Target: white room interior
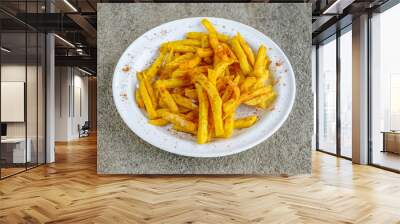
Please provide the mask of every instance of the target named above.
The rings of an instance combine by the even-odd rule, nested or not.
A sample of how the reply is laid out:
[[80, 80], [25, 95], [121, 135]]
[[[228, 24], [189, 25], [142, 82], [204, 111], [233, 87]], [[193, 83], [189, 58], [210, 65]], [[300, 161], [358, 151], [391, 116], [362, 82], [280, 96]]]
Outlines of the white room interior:
[[77, 68], [73, 67], [56, 67], [55, 71], [56, 75], [55, 84], [55, 126], [56, 130], [55, 135], [55, 141], [68, 141], [80, 138], [79, 135], [78, 127], [81, 127], [88, 120], [89, 116], [88, 106], [89, 94], [88, 87], [89, 77]]

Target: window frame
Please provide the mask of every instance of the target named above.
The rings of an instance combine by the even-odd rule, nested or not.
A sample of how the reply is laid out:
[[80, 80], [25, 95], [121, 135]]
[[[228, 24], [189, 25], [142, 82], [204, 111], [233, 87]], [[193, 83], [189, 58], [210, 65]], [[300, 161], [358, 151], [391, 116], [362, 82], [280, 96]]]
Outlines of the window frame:
[[[25, 134], [24, 138], [25, 140], [25, 165], [23, 170], [4, 176], [3, 177], [2, 168], [0, 165], [0, 180], [2, 180], [27, 171], [33, 169], [42, 165], [47, 164], [47, 94], [47, 44], [48, 42], [47, 37], [47, 33], [37, 29], [25, 23], [18, 21], [24, 24], [23, 25], [24, 29], [19, 32], [25, 35], [25, 82], [24, 110]], [[27, 151], [28, 143], [27, 145], [28, 133], [27, 100], [27, 85], [28, 81], [27, 77], [28, 73], [28, 34], [32, 34], [36, 36], [36, 50], [36, 59], [34, 63], [36, 67], [35, 71], [36, 79], [36, 90], [34, 94], [36, 95], [36, 135], [35, 137], [37, 142], [36, 149], [36, 159], [35, 163], [28, 166], [27, 157]], [[45, 55], [42, 55], [44, 61], [43, 66], [41, 73], [42, 77], [44, 91], [43, 93], [44, 97], [42, 100], [43, 104], [42, 106], [44, 110], [43, 119], [42, 121], [44, 126], [43, 139], [43, 146], [42, 152], [45, 154], [41, 155], [44, 162], [39, 162], [39, 146], [38, 142], [39, 134], [39, 100], [38, 96], [39, 90], [39, 83], [38, 78], [39, 72], [38, 68], [39, 64], [39, 34], [43, 34], [41, 39], [43, 48], [45, 48], [40, 51]], [[36, 3], [36, 13], [40, 12], [38, 7], [39, 2], [43, 2], [47, 3], [47, 1], [39, 0], [35, 0], [31, 3]], [[0, 52], [0, 83], [2, 78], [1, 75], [1, 69], [3, 65], [2, 55]], [[0, 47], [2, 44], [2, 34], [10, 32], [0, 30]], [[23, 1], [25, 4], [25, 17], [27, 14], [27, 5], [28, 1]], [[1, 157], [2, 147], [0, 143], [0, 159]], [[1, 8], [0, 8], [4, 13], [9, 13]], [[47, 13], [47, 6], [44, 12]], [[17, 20], [17, 18], [11, 17]], [[11, 16], [13, 14], [9, 14]], [[0, 26], [1, 29], [1, 23]], [[1, 111], [1, 105], [0, 108]]]
[[[315, 55], [316, 63], [316, 107], [315, 113], [316, 119], [316, 151], [322, 152], [331, 155], [349, 160], [352, 160], [352, 158], [342, 155], [341, 150], [341, 130], [340, 105], [341, 101], [340, 92], [341, 77], [340, 52], [340, 37], [346, 33], [352, 31], [352, 22], [330, 36], [316, 44], [316, 57]], [[319, 139], [319, 120], [320, 122], [319, 115], [319, 76], [320, 78], [319, 70], [319, 66], [320, 62], [319, 57], [319, 53], [318, 49], [322, 43], [325, 43], [336, 40], [336, 101], [336, 152], [334, 153], [325, 150], [320, 148]]]
[[367, 43], [368, 47], [367, 60], [367, 80], [368, 86], [367, 106], [368, 108], [367, 113], [368, 125], [367, 123], [368, 141], [368, 148], [367, 159], [368, 165], [379, 168], [385, 170], [397, 173], [400, 173], [400, 170], [377, 164], [373, 162], [373, 143], [372, 120], [372, 96], [373, 92], [372, 83], [372, 40], [373, 40], [372, 36], [372, 23], [373, 15], [383, 13], [388, 10], [400, 3], [400, 0], [389, 0], [377, 8], [368, 11], [367, 29]]

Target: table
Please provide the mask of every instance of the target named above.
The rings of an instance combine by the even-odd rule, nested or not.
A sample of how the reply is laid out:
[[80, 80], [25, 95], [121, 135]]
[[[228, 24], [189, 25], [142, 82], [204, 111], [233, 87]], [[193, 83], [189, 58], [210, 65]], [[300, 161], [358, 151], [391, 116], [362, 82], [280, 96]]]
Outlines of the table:
[[[20, 163], [31, 162], [31, 148], [32, 142], [30, 138], [24, 139], [26, 138], [4, 138], [6, 139], [1, 139], [2, 151], [2, 156], [4, 159], [5, 157], [7, 162], [12, 163]], [[25, 152], [25, 146], [26, 142], [28, 143]]]
[[400, 131], [384, 131], [380, 132], [383, 134], [383, 148], [382, 152], [390, 152], [398, 154], [400, 154]]

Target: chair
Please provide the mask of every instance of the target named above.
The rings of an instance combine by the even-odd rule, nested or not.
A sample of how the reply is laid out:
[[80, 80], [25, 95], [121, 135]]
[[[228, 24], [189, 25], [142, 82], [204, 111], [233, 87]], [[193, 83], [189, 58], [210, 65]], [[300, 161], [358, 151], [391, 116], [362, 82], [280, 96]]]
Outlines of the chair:
[[87, 137], [89, 134], [90, 124], [89, 126], [89, 121], [85, 121], [84, 125], [81, 126], [81, 128], [79, 124], [78, 126], [79, 138], [83, 137]]

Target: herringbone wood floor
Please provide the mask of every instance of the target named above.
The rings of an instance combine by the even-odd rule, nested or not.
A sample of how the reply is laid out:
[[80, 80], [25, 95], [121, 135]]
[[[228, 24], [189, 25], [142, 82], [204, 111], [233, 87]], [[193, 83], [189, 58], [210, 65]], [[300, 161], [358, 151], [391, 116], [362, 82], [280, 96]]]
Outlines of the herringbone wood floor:
[[40, 167], [7, 179], [0, 181], [0, 223], [179, 223], [386, 223], [400, 223], [400, 175], [375, 168], [366, 166], [353, 165], [348, 161], [317, 152], [313, 154], [313, 172], [311, 176], [283, 177], [197, 177], [172, 177], [167, 176], [149, 177], [125, 176], [100, 176], [96, 174], [96, 138], [90, 137], [75, 142], [57, 144], [56, 157], [57, 163]]

